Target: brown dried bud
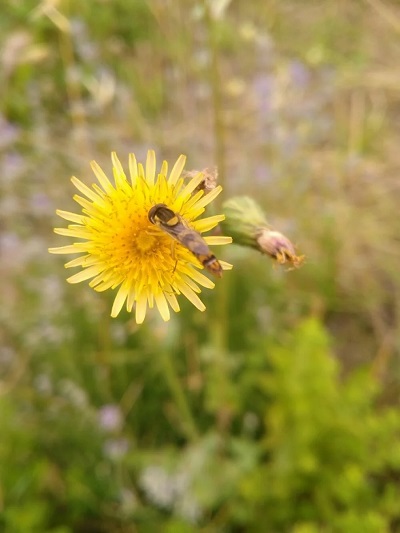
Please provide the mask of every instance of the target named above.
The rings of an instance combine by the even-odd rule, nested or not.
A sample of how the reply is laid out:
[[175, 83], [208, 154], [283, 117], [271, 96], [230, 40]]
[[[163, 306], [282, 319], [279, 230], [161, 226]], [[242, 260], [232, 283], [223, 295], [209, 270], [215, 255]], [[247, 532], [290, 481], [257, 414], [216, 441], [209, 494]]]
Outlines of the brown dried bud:
[[199, 174], [203, 174], [203, 179], [193, 192], [193, 194], [203, 189], [205, 194], [206, 194], [216, 188], [218, 177], [218, 171], [216, 167], [213, 169], [206, 168], [200, 171], [196, 170], [184, 172], [183, 177], [192, 179], [191, 178], [195, 177]]
[[297, 256], [294, 246], [288, 238], [280, 232], [267, 229], [268, 228], [262, 228], [256, 236], [256, 240], [260, 251], [269, 255], [273, 258], [280, 264], [290, 263], [294, 268], [298, 268], [304, 261], [305, 255]]

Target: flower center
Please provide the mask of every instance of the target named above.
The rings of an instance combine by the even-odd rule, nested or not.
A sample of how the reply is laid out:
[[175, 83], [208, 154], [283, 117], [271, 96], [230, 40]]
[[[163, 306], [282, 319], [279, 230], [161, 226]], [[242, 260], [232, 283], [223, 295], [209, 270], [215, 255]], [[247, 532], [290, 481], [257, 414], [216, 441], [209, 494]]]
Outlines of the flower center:
[[135, 243], [136, 245], [138, 250], [145, 253], [146, 252], [155, 247], [156, 243], [157, 240], [155, 236], [150, 234], [144, 230], [140, 232], [139, 233], [135, 239]]

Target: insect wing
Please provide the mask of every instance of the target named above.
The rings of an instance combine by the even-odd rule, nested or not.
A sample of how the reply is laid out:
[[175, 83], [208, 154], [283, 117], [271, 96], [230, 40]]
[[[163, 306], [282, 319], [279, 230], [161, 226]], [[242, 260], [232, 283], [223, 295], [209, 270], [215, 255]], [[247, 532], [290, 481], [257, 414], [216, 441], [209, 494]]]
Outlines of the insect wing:
[[204, 267], [206, 269], [211, 273], [218, 277], [222, 277], [222, 268], [220, 264], [209, 248], [207, 244], [201, 236], [201, 235], [194, 230], [185, 227], [185, 229], [179, 234], [179, 240], [181, 244], [191, 251]]
[[222, 268], [220, 264], [209, 248], [205, 241], [198, 232], [187, 226], [184, 219], [170, 209], [164, 204], [157, 204], [148, 212], [148, 217], [151, 222], [156, 225], [166, 233], [180, 243], [192, 253], [208, 271], [218, 277], [222, 277]]

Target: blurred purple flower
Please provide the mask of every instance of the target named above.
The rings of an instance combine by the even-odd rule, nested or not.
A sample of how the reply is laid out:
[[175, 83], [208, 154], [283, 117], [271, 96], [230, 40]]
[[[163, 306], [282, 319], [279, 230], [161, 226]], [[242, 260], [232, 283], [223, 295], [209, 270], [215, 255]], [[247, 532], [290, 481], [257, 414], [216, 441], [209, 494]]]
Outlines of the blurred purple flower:
[[12, 144], [19, 138], [20, 132], [17, 127], [6, 120], [0, 114], [0, 149], [6, 148]]
[[0, 254], [2, 258], [3, 267], [5, 270], [9, 270], [13, 269], [20, 270], [23, 268], [25, 262], [26, 256], [24, 247], [22, 242], [19, 236], [14, 233], [8, 232], [0, 235]]
[[254, 172], [254, 179], [257, 184], [261, 185], [265, 185], [273, 182], [275, 178], [275, 177], [270, 166], [269, 165], [260, 163], [255, 167]]
[[292, 81], [296, 88], [305, 89], [309, 85], [310, 81], [310, 72], [307, 68], [305, 64], [298, 60], [294, 60], [289, 63], [289, 71]]
[[53, 205], [46, 193], [40, 192], [35, 192], [30, 199], [30, 205], [32, 213], [33, 214], [38, 216], [42, 215], [46, 215], [53, 211]]
[[252, 85], [255, 96], [257, 100], [259, 114], [261, 115], [260, 120], [269, 118], [272, 111], [272, 101], [273, 93], [275, 89], [273, 76], [266, 74], [260, 74], [255, 77]]
[[99, 424], [102, 429], [109, 432], [112, 432], [121, 430], [123, 423], [123, 417], [119, 407], [115, 405], [109, 404], [110, 405], [105, 405], [99, 409], [98, 416]]

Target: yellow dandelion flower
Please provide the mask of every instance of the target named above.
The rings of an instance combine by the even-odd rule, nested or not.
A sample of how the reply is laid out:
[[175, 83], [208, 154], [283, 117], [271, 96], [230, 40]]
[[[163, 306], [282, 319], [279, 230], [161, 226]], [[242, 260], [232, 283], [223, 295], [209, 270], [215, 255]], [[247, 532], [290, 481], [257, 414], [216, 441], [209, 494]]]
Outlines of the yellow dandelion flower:
[[[144, 321], [148, 307], [152, 308], [155, 303], [164, 321], [170, 318], [169, 306], [177, 313], [180, 309], [176, 296], [182, 294], [202, 312], [206, 309], [198, 295], [201, 291], [200, 286], [213, 289], [214, 283], [199, 271], [203, 266], [190, 250], [149, 220], [149, 211], [157, 204], [163, 204], [178, 215], [180, 221], [184, 221], [188, 228], [198, 233], [209, 231], [224, 219], [224, 215], [216, 215], [201, 219], [197, 219], [222, 190], [220, 186], [205, 195], [203, 190], [194, 192], [203, 178], [201, 172], [186, 183], [182, 175], [186, 157], [179, 156], [168, 177], [168, 165], [165, 160], [156, 176], [156, 159], [154, 150], [149, 150], [145, 166], [137, 162], [134, 155], [130, 153], [128, 179], [116, 154], [112, 153], [114, 183], [110, 181], [97, 163], [93, 161], [91, 165], [99, 184], [93, 184], [91, 189], [75, 177], [71, 179], [76, 188], [85, 196], [75, 195], [74, 199], [82, 208], [81, 214], [57, 210], [59, 216], [72, 223], [66, 228], [56, 228], [54, 233], [83, 240], [67, 246], [48, 249], [51, 254], [85, 254], [65, 264], [65, 268], [82, 267], [81, 271], [66, 280], [72, 284], [91, 279], [89, 285], [98, 292], [119, 287], [110, 315], [116, 318], [125, 303], [129, 313], [135, 305], [135, 321], [140, 324]], [[231, 243], [232, 238], [223, 236], [202, 237], [208, 245], [219, 245]], [[222, 269], [227, 270], [232, 267], [227, 263], [219, 261]]]

